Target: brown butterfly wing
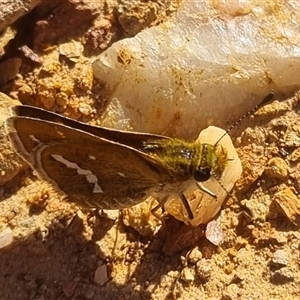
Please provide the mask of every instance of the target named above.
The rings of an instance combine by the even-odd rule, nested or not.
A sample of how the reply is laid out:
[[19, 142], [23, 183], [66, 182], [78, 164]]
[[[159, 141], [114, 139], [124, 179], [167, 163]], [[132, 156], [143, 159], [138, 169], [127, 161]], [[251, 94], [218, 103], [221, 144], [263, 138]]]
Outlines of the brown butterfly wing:
[[6, 126], [9, 137], [15, 149], [38, 173], [44, 179], [49, 181], [68, 195], [70, 199], [75, 201], [82, 205], [86, 203], [102, 208], [117, 209], [134, 205], [144, 200], [147, 195], [156, 190], [168, 179], [167, 171], [151, 157], [135, 149], [94, 135], [79, 129], [75, 130], [67, 126], [47, 121], [25, 117], [12, 117], [7, 120]]
[[64, 125], [71, 128], [81, 130], [87, 133], [90, 133], [101, 138], [107, 139], [111, 141], [120, 143], [134, 148], [139, 150], [143, 150], [143, 142], [149, 140], [170, 140], [170, 138], [164, 136], [144, 133], [124, 131], [120, 130], [116, 130], [108, 128], [93, 126], [68, 118], [63, 116], [46, 110], [31, 106], [21, 105], [19, 106], [14, 106], [12, 110], [15, 116], [26, 117], [48, 121]]

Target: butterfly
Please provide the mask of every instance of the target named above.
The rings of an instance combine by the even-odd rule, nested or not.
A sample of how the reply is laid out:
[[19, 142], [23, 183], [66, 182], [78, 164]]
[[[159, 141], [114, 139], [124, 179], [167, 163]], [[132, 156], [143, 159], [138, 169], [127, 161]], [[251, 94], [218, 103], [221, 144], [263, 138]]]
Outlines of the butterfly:
[[6, 120], [5, 127], [9, 138], [16, 152], [28, 162], [41, 178], [50, 182], [53, 186], [62, 191], [73, 201], [82, 206], [98, 207], [104, 209], [121, 209], [133, 206], [144, 201], [150, 194], [161, 203], [154, 211], [165, 203], [168, 199], [176, 197], [181, 199], [188, 213], [189, 218], [193, 220], [193, 213], [190, 208], [185, 193], [191, 184], [195, 184], [199, 188], [214, 198], [218, 196], [202, 185], [212, 177], [220, 178], [230, 159], [225, 148], [219, 142], [221, 138], [215, 144], [203, 143], [198, 139], [194, 141], [189, 141], [153, 134], [123, 131], [88, 125], [36, 107], [22, 105], [12, 107], [12, 116]]

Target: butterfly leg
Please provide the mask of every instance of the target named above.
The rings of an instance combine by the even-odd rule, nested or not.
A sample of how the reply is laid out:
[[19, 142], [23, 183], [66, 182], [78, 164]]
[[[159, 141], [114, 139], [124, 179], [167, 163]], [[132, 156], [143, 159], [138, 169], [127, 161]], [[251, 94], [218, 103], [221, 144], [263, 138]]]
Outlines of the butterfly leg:
[[214, 198], [218, 198], [216, 197], [218, 196], [204, 186], [199, 182], [196, 182], [200, 190], [201, 190]]
[[[186, 209], [188, 216], [189, 219], [192, 220], [194, 219], [194, 216], [188, 201], [185, 196], [184, 194], [181, 194], [180, 198], [185, 209]], [[152, 209], [151, 212], [156, 218], [160, 219], [160, 216], [156, 213], [159, 208], [162, 208], [163, 212], [164, 210], [164, 205], [168, 199], [168, 196], [167, 196], [160, 200], [159, 204]]]
[[184, 207], [185, 207], [189, 219], [192, 220], [194, 219], [194, 215], [189, 204], [189, 203], [184, 194], [181, 194], [180, 198]]
[[157, 214], [157, 210], [161, 208], [163, 212], [165, 212], [164, 205], [166, 202], [168, 198], [167, 196], [163, 197], [159, 202], [159, 204], [152, 209], [151, 212], [156, 218], [160, 220], [161, 218], [161, 216]]

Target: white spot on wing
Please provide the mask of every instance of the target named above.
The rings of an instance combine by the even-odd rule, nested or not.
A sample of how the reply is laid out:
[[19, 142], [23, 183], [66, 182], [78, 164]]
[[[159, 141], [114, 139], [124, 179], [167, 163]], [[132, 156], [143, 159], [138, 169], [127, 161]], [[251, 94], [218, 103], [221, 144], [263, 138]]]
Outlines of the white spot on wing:
[[118, 175], [121, 177], [126, 178], [126, 175], [124, 173], [118, 172]]
[[92, 173], [92, 171], [80, 168], [76, 163], [68, 161], [68, 160], [64, 158], [60, 155], [51, 155], [55, 160], [63, 164], [67, 167], [73, 169], [75, 169], [79, 175], [81, 175], [85, 176], [87, 181], [92, 184], [94, 184], [93, 193], [103, 193], [103, 191], [99, 184], [98, 185], [98, 180], [97, 176]]
[[89, 159], [94, 160], [96, 160], [96, 157], [94, 156], [89, 155]]

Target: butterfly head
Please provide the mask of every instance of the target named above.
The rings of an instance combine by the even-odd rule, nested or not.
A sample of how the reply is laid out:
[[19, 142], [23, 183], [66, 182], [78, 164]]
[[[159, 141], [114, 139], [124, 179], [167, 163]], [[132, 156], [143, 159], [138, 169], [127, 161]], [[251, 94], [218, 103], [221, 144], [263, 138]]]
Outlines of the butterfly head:
[[219, 144], [213, 145], [207, 144], [205, 143], [200, 145], [198, 158], [196, 160], [196, 164], [193, 169], [193, 175], [194, 179], [198, 182], [204, 182], [210, 179], [212, 175], [218, 178], [220, 178], [229, 160], [227, 155], [227, 151]]

